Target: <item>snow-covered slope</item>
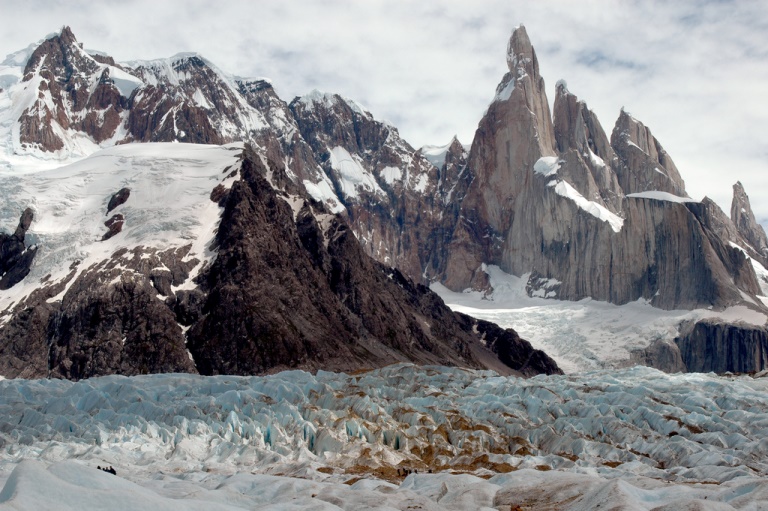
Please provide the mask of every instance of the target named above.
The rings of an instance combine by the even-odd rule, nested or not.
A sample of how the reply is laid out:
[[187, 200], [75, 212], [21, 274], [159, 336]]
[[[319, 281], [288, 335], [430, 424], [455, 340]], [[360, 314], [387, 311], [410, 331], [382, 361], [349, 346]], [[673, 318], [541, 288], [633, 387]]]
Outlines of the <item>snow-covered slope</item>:
[[[604, 368], [619, 368], [641, 362], [631, 357], [634, 351], [646, 349], [655, 341], [672, 342], [680, 333], [681, 324], [711, 318], [757, 326], [764, 325], [768, 319], [765, 313], [742, 306], [734, 306], [718, 312], [710, 309], [660, 311], [642, 299], [621, 306], [586, 298], [577, 302], [556, 300], [559, 282], [551, 279], [539, 282], [530, 275], [518, 277], [506, 274], [496, 266], [485, 266], [494, 292], [489, 295], [479, 292], [455, 293], [437, 283], [430, 286], [453, 310], [503, 326], [513, 328], [537, 348], [546, 351], [566, 373], [589, 371]], [[755, 271], [768, 273], [754, 259]], [[529, 296], [528, 287], [536, 286], [535, 296]]]
[[[510, 509], [593, 509], [609, 505], [629, 509], [763, 509], [766, 504], [768, 380], [748, 377], [723, 378], [712, 375], [667, 375], [648, 368], [528, 379], [504, 378], [493, 373], [444, 368], [398, 365], [362, 374], [285, 372], [266, 377], [162, 375], [129, 378], [113, 376], [77, 382], [54, 380], [0, 382], [0, 474], [6, 485], [0, 496], [0, 509], [95, 509], [133, 509], [151, 504], [163, 509], [319, 509]], [[114, 466], [118, 477], [97, 471], [96, 466]], [[107, 503], [120, 494], [120, 505]]]
[[[38, 250], [29, 275], [24, 281], [0, 294], [0, 315], [7, 311], [21, 299], [40, 287], [53, 286], [62, 281], [74, 282], [76, 275], [69, 274], [76, 265], [79, 273], [109, 259], [121, 249], [132, 250], [140, 246], [144, 252], [190, 247], [185, 259], [198, 261], [190, 278], [216, 255], [209, 248], [222, 209], [208, 197], [218, 184], [229, 188], [236, 177], [222, 171], [236, 168], [243, 149], [242, 143], [226, 146], [156, 143], [122, 145], [103, 150], [79, 162], [52, 170], [23, 173], [12, 171], [0, 171], [0, 231], [13, 232], [21, 211], [28, 207], [33, 208], [34, 220], [27, 234], [27, 243], [37, 245]], [[124, 221], [121, 233], [104, 241], [103, 236], [108, 230], [104, 222], [117, 213], [123, 215]], [[107, 213], [108, 202], [122, 187], [130, 190], [128, 201]]]

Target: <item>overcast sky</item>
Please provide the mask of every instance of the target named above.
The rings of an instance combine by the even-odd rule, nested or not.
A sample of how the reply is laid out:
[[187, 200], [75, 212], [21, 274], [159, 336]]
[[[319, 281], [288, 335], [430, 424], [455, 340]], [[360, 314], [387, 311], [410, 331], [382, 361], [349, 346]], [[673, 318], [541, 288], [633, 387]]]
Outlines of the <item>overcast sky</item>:
[[338, 93], [363, 103], [376, 117], [392, 122], [413, 146], [447, 143], [455, 133], [464, 144], [471, 143], [474, 131], [506, 69], [506, 45], [513, 28], [523, 22], [535, 48], [551, 103], [557, 79], [566, 79], [570, 91], [586, 101], [597, 114], [609, 135], [622, 106], [649, 127], [679, 167], [692, 198], [712, 197], [729, 213], [733, 182], [741, 180], [763, 225], [768, 221], [768, 2], [763, 0], [667, 2], [590, 0], [536, 1], [488, 0], [439, 2], [387, 0], [343, 1], [339, 0], [291, 1], [127, 0], [116, 1], [70, 0], [29, 1], [0, 0], [0, 59], [68, 24], [85, 48], [102, 50], [120, 61], [166, 57], [182, 51], [197, 51], [226, 71], [239, 76], [269, 78], [285, 101], [314, 89]]

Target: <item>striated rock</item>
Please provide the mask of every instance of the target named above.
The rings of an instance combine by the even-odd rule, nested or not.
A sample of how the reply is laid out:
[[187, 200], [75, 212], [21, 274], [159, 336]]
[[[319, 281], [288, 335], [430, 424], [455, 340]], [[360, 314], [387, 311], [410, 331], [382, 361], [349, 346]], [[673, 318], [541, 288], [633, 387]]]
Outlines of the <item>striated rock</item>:
[[617, 157], [595, 114], [587, 108], [586, 104], [568, 91], [565, 82], [561, 80], [557, 83], [553, 114], [553, 128], [557, 152], [562, 163], [556, 174], [568, 181], [582, 196], [620, 215], [624, 192], [618, 182], [617, 176], [613, 169], [617, 162]]
[[730, 219], [736, 227], [741, 235], [753, 247], [757, 254], [756, 257], [764, 267], [768, 267], [768, 238], [764, 229], [757, 221], [752, 210], [748, 197], [741, 183], [737, 182], [733, 187], [733, 197], [730, 214]]
[[464, 289], [470, 286], [474, 275], [481, 263], [499, 260], [502, 256], [503, 242], [515, 219], [515, 213], [525, 199], [520, 197], [531, 183], [533, 166], [541, 157], [554, 155], [554, 139], [548, 100], [545, 91], [543, 78], [539, 75], [538, 62], [525, 30], [522, 26], [515, 30], [509, 42], [507, 58], [509, 70], [497, 88], [496, 97], [478, 126], [470, 152], [468, 164], [473, 180], [462, 203], [460, 216], [448, 252], [444, 282], [450, 289]]
[[[272, 173], [256, 158], [246, 158], [241, 169], [242, 180], [236, 182], [228, 195], [217, 237], [218, 256], [202, 284], [207, 296], [200, 319], [188, 332], [188, 345], [202, 374], [249, 374], [275, 371], [288, 368], [351, 370], [363, 367], [377, 367], [399, 361], [495, 368], [504, 372], [519, 368], [527, 374], [557, 369], [550, 359], [531, 356], [535, 363], [506, 366], [479, 342], [467, 320], [461, 320], [424, 286], [416, 285], [397, 270], [387, 268], [367, 257], [346, 222], [323, 211], [322, 206], [304, 202], [294, 221], [290, 205], [276, 194], [264, 177]], [[528, 344], [510, 337], [497, 344], [515, 346], [520, 352], [533, 351]], [[516, 348], [504, 348], [508, 353]]]
[[768, 327], [743, 324], [730, 324], [718, 320], [706, 319], [689, 325], [681, 331], [680, 336], [674, 340], [680, 351], [683, 362], [689, 372], [715, 372], [719, 373], [730, 372], [737, 373], [758, 372], [768, 368]]
[[637, 365], [642, 365], [652, 367], [668, 373], [678, 373], [688, 371], [684, 362], [679, 348], [675, 342], [656, 339], [647, 348], [635, 350], [630, 354], [630, 363]]
[[594, 113], [568, 89], [564, 81], [557, 82], [553, 124], [549, 124], [546, 99], [533, 50], [523, 29], [517, 29], [510, 40], [508, 62], [511, 68], [497, 89], [497, 95], [479, 125], [468, 160], [468, 173], [474, 177], [460, 208], [457, 224], [440, 264], [442, 282], [455, 292], [468, 288], [490, 291], [483, 265], [494, 264], [509, 274], [530, 276], [525, 289], [532, 295], [573, 300], [589, 297], [621, 304], [642, 298], [661, 308], [727, 307], [761, 292], [753, 268], [743, 253], [730, 244], [747, 245], [732, 224], [711, 201], [694, 202], [686, 197], [684, 184], [673, 162], [646, 126], [622, 111], [609, 141]]
[[678, 196], [687, 197], [684, 182], [671, 158], [651, 132], [643, 123], [633, 118], [629, 113], [622, 109], [611, 136], [611, 144], [620, 161], [616, 171], [620, 185], [626, 194], [650, 191], [664, 191]]

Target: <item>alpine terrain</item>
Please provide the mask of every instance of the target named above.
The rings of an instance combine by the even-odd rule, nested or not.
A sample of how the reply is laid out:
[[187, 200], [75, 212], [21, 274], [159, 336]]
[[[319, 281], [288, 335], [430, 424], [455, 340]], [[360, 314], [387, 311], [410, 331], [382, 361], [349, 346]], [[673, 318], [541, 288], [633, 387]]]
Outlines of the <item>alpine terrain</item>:
[[[764, 369], [768, 346], [766, 314], [768, 239], [754, 217], [744, 187], [736, 183], [730, 219], [711, 199], [692, 200], [671, 157], [644, 124], [622, 110], [609, 137], [589, 108], [558, 81], [552, 113], [533, 47], [523, 26], [514, 30], [507, 49], [508, 67], [468, 149], [454, 138], [448, 145], [413, 149], [390, 123], [379, 121], [354, 101], [317, 90], [286, 104], [268, 81], [230, 76], [198, 54], [180, 54], [167, 59], [118, 63], [101, 52], [86, 52], [69, 28], [8, 57], [3, 65], [0, 135], [5, 151], [2, 260], [0, 352], [5, 375], [80, 377], [113, 372], [134, 373], [172, 370], [251, 373], [287, 367], [332, 368], [372, 367], [405, 360], [489, 367], [486, 353], [470, 355], [477, 342], [450, 337], [473, 328], [444, 323], [445, 312], [401, 295], [431, 284], [454, 306], [459, 302], [448, 291], [475, 290], [500, 305], [503, 300], [491, 268], [519, 278], [525, 296], [546, 298], [555, 307], [587, 298], [602, 303], [676, 311], [664, 325], [616, 345], [612, 366], [638, 362], [668, 370], [758, 371]], [[170, 188], [146, 181], [152, 192], [130, 184], [146, 173], [106, 173], [86, 205], [79, 185], [67, 193], [44, 182], [53, 174], [32, 171], [74, 161], [92, 167], [110, 157], [123, 172], [136, 142], [219, 145], [246, 142], [248, 150], [231, 149], [232, 158], [204, 184], [187, 206], [195, 215], [180, 210], [185, 179], [172, 178], [173, 156], [184, 158], [184, 149], [146, 146], [144, 156]], [[583, 369], [606, 356], [586, 335], [578, 348], [559, 353], [570, 334], [547, 336], [532, 330], [527, 336], [568, 368]], [[336, 251], [329, 243], [337, 227], [357, 240]], [[273, 200], [265, 182], [283, 200], [256, 219], [255, 203]], [[163, 318], [140, 330], [134, 326], [136, 311]], [[382, 287], [379, 276], [392, 274], [414, 284]], [[240, 243], [255, 228], [272, 245]], [[50, 178], [60, 182], [87, 169], [75, 166]], [[136, 278], [132, 292], [114, 294], [129, 274]], [[520, 370], [529, 358], [522, 347], [516, 362], [505, 361]], [[372, 272], [364, 253], [384, 265]], [[149, 351], [153, 362], [132, 360]], [[79, 218], [77, 227], [62, 214]]]
[[523, 25], [513, 31], [506, 50], [507, 67], [471, 142], [413, 148], [397, 130], [349, 98], [316, 90], [286, 102], [268, 80], [232, 76], [196, 52], [148, 61], [117, 62], [104, 52], [86, 50], [68, 27], [4, 58], [0, 73], [0, 509], [431, 509], [655, 509], [763, 509], [767, 508], [768, 236], [755, 218], [744, 186], [736, 182], [730, 216], [711, 200], [690, 198], [680, 170], [648, 127], [623, 109], [608, 134], [594, 113], [560, 80], [550, 103], [533, 46]]

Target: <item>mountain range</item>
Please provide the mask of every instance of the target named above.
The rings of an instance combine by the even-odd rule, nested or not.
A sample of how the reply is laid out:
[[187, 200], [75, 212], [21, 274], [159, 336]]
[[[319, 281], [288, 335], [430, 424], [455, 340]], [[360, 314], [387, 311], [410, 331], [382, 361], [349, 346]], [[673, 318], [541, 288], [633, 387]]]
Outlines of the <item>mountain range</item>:
[[[754, 218], [744, 187], [736, 183], [730, 218], [711, 199], [692, 200], [671, 157], [643, 123], [622, 110], [609, 137], [592, 111], [559, 81], [551, 110], [533, 47], [523, 26], [514, 30], [507, 47], [507, 69], [469, 147], [454, 139], [445, 145], [414, 149], [390, 123], [380, 121], [353, 100], [315, 91], [286, 103], [267, 80], [232, 77], [198, 54], [180, 54], [167, 59], [118, 63], [103, 53], [84, 50], [69, 28], [7, 58], [0, 68], [0, 136], [6, 160], [0, 174], [4, 203], [0, 216], [0, 372], [6, 376], [79, 378], [110, 373], [184, 372], [250, 374], [291, 368], [354, 370], [402, 361], [483, 368], [526, 374], [559, 372], [556, 362], [508, 329], [452, 312], [426, 286], [437, 281], [453, 291], [470, 289], [494, 296], [488, 266], [525, 278], [527, 295], [557, 300], [591, 299], [620, 304], [643, 300], [660, 309], [742, 308], [768, 315], [768, 237]], [[668, 370], [759, 371], [768, 360], [768, 330], [763, 326], [708, 319], [680, 327], [677, 341], [652, 343], [636, 360]]]

